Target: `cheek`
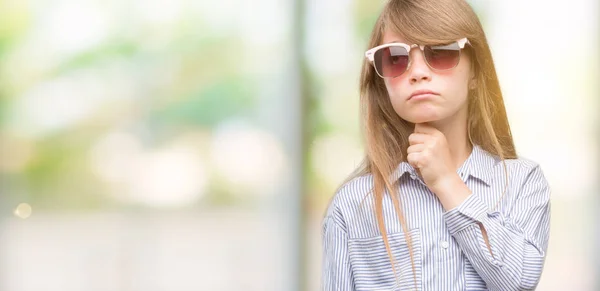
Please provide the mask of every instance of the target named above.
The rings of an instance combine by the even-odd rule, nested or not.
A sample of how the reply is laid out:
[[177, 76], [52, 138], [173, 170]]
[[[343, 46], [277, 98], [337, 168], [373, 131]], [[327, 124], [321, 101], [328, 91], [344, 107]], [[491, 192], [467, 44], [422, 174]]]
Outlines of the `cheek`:
[[405, 92], [409, 89], [405, 89], [401, 77], [397, 77], [392, 79], [386, 79], [385, 82], [386, 88], [391, 104], [395, 111], [399, 114], [403, 114], [406, 109], [404, 105], [404, 98], [401, 92]]
[[446, 81], [446, 86], [444, 87], [448, 89], [447, 90], [446, 93], [456, 98], [462, 99], [464, 96], [466, 99], [466, 95], [468, 91], [468, 80], [463, 78], [451, 78]]
[[389, 79], [385, 79], [385, 83], [387, 91], [389, 96], [393, 97], [403, 90], [402, 86], [404, 86], [402, 84], [407, 82], [401, 76], [398, 77]]
[[467, 98], [468, 100], [469, 88], [469, 81], [468, 77], [465, 77], [464, 79], [459, 82], [457, 82], [457, 89], [456, 87], [457, 92], [457, 96], [461, 101], [466, 102]]
[[405, 78], [404, 77], [404, 73], [403, 75], [393, 78], [386, 78], [385, 80], [386, 86], [390, 87], [388, 86], [396, 87], [403, 82]]
[[447, 99], [447, 108], [450, 110], [458, 110], [463, 107], [467, 105], [468, 99], [468, 88], [466, 83], [461, 80], [457, 80], [454, 82], [450, 82], [446, 84], [446, 88], [445, 92]]
[[445, 84], [444, 88], [446, 88], [445, 93], [447, 94], [457, 101], [457, 103], [461, 103], [465, 102], [468, 98], [469, 74], [469, 70], [465, 70], [461, 71], [458, 71], [454, 74], [443, 79]]

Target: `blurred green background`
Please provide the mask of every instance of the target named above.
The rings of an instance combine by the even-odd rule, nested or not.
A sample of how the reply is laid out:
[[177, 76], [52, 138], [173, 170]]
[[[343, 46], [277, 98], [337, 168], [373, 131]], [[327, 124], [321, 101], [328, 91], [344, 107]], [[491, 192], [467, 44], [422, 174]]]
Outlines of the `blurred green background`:
[[[85, 0], [26, 1], [0, 0], [0, 275], [0, 291], [47, 290], [318, 290], [320, 275], [320, 218], [335, 189], [361, 160], [362, 150], [358, 117], [358, 76], [370, 30], [384, 2], [359, 0], [297, 1]], [[540, 162], [553, 188], [552, 238], [546, 268], [539, 290], [597, 290], [598, 262], [597, 198], [598, 124], [598, 84], [598, 2], [593, 0], [555, 1], [470, 1], [481, 17], [495, 58], [519, 154]]]

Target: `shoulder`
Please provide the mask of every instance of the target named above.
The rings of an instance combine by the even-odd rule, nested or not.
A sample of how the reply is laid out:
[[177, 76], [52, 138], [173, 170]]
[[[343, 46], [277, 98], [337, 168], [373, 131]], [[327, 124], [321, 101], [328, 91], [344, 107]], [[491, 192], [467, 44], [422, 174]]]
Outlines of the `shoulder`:
[[370, 174], [366, 174], [355, 178], [343, 184], [334, 194], [327, 208], [324, 220], [324, 222], [334, 223], [343, 228], [346, 228], [347, 218], [358, 212], [367, 196], [369, 195], [373, 187], [373, 176]]
[[[503, 164], [501, 161], [495, 165], [495, 175], [500, 178], [499, 180], [503, 183], [506, 181], [504, 176], [508, 177], [508, 181], [515, 193], [532, 192], [531, 191], [544, 193], [544, 195], [549, 195], [549, 184], [540, 164], [536, 161], [522, 155], [518, 155], [517, 158], [511, 159], [505, 159]], [[504, 170], [504, 164], [506, 165], [506, 173]]]
[[491, 174], [496, 177], [500, 175], [504, 175], [504, 171], [506, 167], [509, 177], [525, 177], [535, 172], [541, 172], [541, 168], [539, 163], [525, 156], [518, 154], [516, 158], [502, 159], [498, 156], [487, 151], [479, 145], [475, 145], [472, 157], [473, 161], [473, 167], [472, 169], [475, 174], [479, 174], [484, 177]]
[[529, 171], [537, 167], [539, 167], [539, 163], [527, 157], [522, 155], [518, 155], [517, 158], [511, 159], [505, 159], [507, 166], [509, 166], [518, 170], [520, 169], [525, 171]]
[[[531, 176], [543, 176], [543, 171], [539, 163], [525, 156], [519, 155], [518, 157], [513, 159], [505, 159], [504, 162], [509, 173], [511, 177], [524, 180], [531, 178]], [[500, 167], [501, 168], [503, 167], [503, 163], [497, 163], [496, 168]]]

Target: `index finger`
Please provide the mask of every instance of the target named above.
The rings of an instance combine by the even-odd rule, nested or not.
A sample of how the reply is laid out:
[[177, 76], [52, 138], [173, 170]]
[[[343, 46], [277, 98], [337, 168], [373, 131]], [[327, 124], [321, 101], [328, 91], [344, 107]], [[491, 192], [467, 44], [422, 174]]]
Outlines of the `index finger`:
[[437, 130], [437, 129], [427, 123], [417, 123], [416, 125], [415, 123], [414, 132], [416, 133], [433, 134], [438, 131]]

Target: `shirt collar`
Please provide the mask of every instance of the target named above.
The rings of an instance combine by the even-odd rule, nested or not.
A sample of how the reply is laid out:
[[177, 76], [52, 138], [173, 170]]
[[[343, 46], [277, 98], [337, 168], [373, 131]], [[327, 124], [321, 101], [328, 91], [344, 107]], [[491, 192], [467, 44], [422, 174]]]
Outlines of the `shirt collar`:
[[492, 181], [494, 177], [493, 169], [498, 162], [500, 162], [500, 158], [488, 152], [482, 148], [478, 145], [475, 145], [469, 159], [467, 159], [469, 168], [468, 173], [469, 175], [478, 179], [490, 186]]
[[[475, 144], [470, 155], [456, 172], [479, 179], [487, 185], [490, 186], [494, 177], [492, 171], [493, 166], [500, 161], [498, 158], [486, 151], [478, 145]], [[418, 177], [416, 170], [407, 162], [401, 162], [400, 164], [392, 174], [391, 181], [396, 181], [408, 173], [413, 177]]]

